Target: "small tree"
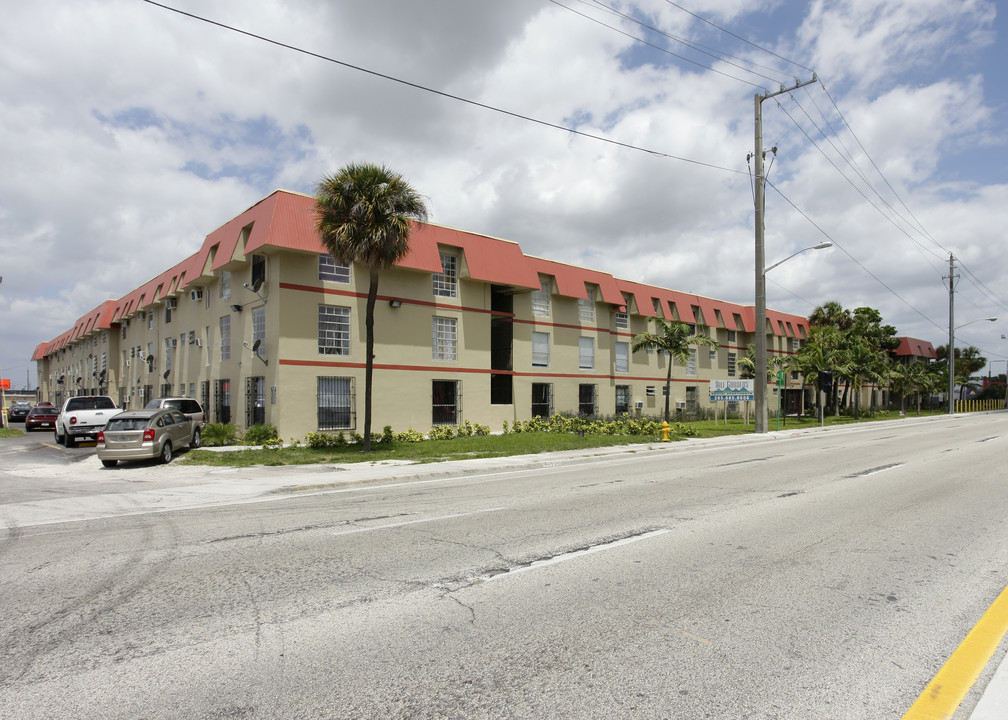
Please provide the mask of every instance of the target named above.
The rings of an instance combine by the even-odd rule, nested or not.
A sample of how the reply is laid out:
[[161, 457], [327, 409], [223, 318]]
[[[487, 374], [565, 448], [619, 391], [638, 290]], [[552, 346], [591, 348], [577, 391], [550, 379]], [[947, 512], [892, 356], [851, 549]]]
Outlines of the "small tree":
[[664, 418], [667, 423], [670, 415], [672, 360], [677, 358], [683, 366], [689, 361], [689, 350], [691, 346], [704, 346], [718, 348], [718, 343], [709, 337], [692, 333], [690, 326], [680, 321], [667, 321], [661, 318], [654, 318], [656, 325], [655, 332], [642, 332], [633, 337], [632, 348], [635, 352], [641, 349], [652, 348], [667, 353], [669, 356], [665, 389], [665, 403]]

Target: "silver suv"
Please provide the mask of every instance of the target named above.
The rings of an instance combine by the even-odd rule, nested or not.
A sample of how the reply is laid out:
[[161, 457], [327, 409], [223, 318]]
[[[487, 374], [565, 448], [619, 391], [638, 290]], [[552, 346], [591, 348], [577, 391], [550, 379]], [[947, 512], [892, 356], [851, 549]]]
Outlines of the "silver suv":
[[177, 397], [167, 397], [165, 398], [159, 398], [149, 401], [145, 406], [146, 409], [164, 408], [175, 409], [180, 411], [194, 422], [194, 427], [202, 427], [207, 421], [206, 415], [200, 403], [193, 398]]

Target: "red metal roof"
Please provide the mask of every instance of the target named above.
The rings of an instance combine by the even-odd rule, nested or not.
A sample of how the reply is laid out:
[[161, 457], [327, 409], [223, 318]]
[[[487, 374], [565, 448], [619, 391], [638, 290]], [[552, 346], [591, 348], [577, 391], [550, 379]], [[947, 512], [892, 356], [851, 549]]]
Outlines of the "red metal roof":
[[909, 337], [899, 337], [900, 345], [891, 353], [897, 357], [915, 357], [931, 359], [937, 359], [935, 348], [931, 342]]
[[[693, 307], [700, 307], [705, 325], [737, 329], [734, 316], [741, 316], [745, 332], [754, 332], [754, 309], [690, 294], [615, 278], [607, 273], [525, 255], [517, 243], [426, 223], [415, 223], [408, 253], [396, 266], [431, 273], [442, 272], [439, 247], [461, 248], [470, 277], [480, 281], [537, 290], [540, 274], [554, 277], [560, 296], [587, 298], [586, 284], [599, 287], [602, 301], [617, 307], [625, 305], [624, 293], [633, 297], [639, 315], [653, 317], [657, 300], [665, 317], [673, 317], [673, 307], [682, 322], [696, 323]], [[201, 280], [205, 275], [224, 267], [234, 259], [268, 247], [316, 253], [326, 252], [316, 230], [315, 200], [312, 196], [277, 190], [206, 236], [200, 250], [116, 301], [109, 301], [79, 319], [73, 328], [48, 343], [38, 345], [34, 354], [48, 355], [81, 336], [98, 329], [109, 329], [112, 324]], [[808, 323], [804, 317], [768, 311], [767, 315], [775, 334], [781, 334], [781, 321], [801, 337], [807, 337]], [[244, 228], [251, 228], [243, 248], [240, 244]]]

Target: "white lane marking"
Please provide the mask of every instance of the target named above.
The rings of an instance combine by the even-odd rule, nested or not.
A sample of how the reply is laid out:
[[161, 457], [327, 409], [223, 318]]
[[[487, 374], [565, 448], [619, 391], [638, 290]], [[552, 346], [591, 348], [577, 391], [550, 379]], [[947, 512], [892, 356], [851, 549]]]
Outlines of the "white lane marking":
[[378, 530], [395, 528], [420, 523], [432, 522], [469, 516], [486, 513], [495, 512], [507, 509], [506, 507], [491, 508], [467, 512], [451, 514], [440, 516], [367, 527], [363, 527], [328, 533], [331, 535], [338, 536]]
[[659, 536], [671, 531], [667, 527], [638, 535], [598, 545], [534, 562], [528, 565], [520, 566], [493, 575], [485, 576], [482, 580], [489, 581], [556, 564], [577, 558]]

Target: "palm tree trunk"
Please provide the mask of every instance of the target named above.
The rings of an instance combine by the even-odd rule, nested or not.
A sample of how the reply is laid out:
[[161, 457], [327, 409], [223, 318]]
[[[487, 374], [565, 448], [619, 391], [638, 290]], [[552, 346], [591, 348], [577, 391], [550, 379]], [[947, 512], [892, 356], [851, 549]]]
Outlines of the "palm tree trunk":
[[371, 268], [370, 271], [365, 323], [366, 331], [365, 408], [364, 431], [363, 436], [364, 452], [371, 452], [372, 396], [373, 361], [374, 353], [374, 310], [376, 302], [379, 274], [377, 268]]

